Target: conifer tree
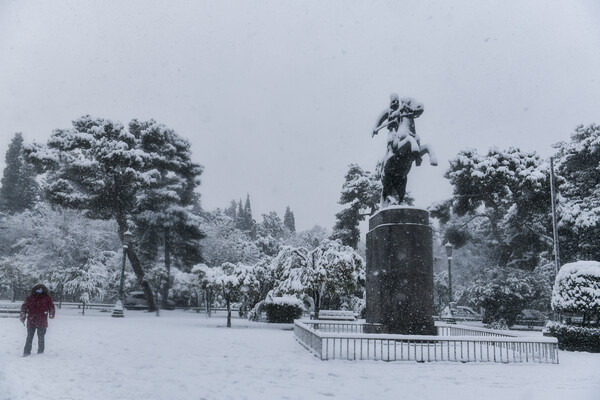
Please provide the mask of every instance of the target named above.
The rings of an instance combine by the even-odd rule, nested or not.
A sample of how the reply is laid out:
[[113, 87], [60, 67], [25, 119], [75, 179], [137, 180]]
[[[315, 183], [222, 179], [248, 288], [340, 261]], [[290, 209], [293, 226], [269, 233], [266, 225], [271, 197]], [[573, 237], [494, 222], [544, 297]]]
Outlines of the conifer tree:
[[147, 168], [154, 168], [158, 173], [150, 185], [138, 199], [138, 206], [142, 211], [134, 216], [133, 220], [142, 234], [139, 245], [149, 261], [156, 261], [159, 246], [163, 257], [165, 277], [161, 280], [162, 306], [166, 308], [172, 283], [171, 268], [175, 262], [182, 269], [189, 269], [202, 261], [199, 241], [205, 236], [200, 229], [200, 218], [191, 211], [198, 200], [197, 194], [194, 190], [198, 187], [202, 168], [192, 162], [189, 142], [181, 138], [172, 130], [153, 121], [141, 122], [135, 120], [130, 123], [130, 131], [141, 138], [140, 146], [143, 151], [152, 154], [161, 154], [161, 157], [153, 158], [153, 166], [148, 164]]
[[243, 230], [244, 212], [244, 210], [241, 199], [240, 199], [237, 205], [237, 210], [235, 214], [235, 225], [237, 229]]
[[243, 204], [241, 198], [239, 201], [237, 207], [237, 212], [235, 216], [235, 222], [237, 228], [246, 233], [252, 235], [254, 231], [255, 222], [252, 216], [252, 212], [251, 207], [249, 193], [244, 204]]
[[247, 194], [247, 196], [244, 207], [243, 220], [242, 224], [243, 230], [248, 231], [252, 231], [255, 222], [253, 219], [251, 207], [249, 194]]
[[289, 205], [286, 209], [284, 216], [284, 225], [290, 232], [295, 233], [296, 230], [295, 225], [295, 220], [293, 212], [291, 211]]
[[[120, 123], [104, 119], [94, 119], [87, 115], [74, 121], [71, 129], [56, 129], [46, 145], [31, 145], [24, 148], [26, 158], [48, 174], [46, 191], [50, 201], [71, 208], [86, 210], [88, 217], [116, 220], [120, 239], [131, 227], [128, 222], [147, 211], [154, 211], [144, 206], [149, 196], [158, 195], [168, 198], [172, 194], [185, 198], [192, 195], [193, 191], [170, 191], [164, 187], [158, 190], [164, 176], [185, 179], [190, 178], [183, 171], [188, 170], [194, 177], [198, 175], [201, 167], [191, 162], [180, 152], [186, 148], [185, 141], [173, 133], [172, 141], [166, 145], [151, 146], [156, 134], [155, 129], [139, 129], [142, 124], [133, 120], [128, 130]], [[156, 309], [152, 289], [146, 277], [135, 243], [127, 248], [126, 253], [143, 291], [150, 311]], [[149, 121], [148, 126], [158, 125], [153, 121]], [[165, 131], [162, 125], [159, 131]], [[139, 233], [136, 239], [140, 240]]]
[[228, 216], [234, 220], [235, 221], [236, 220], [237, 212], [237, 204], [235, 200], [232, 200], [229, 207], [224, 210], [224, 214]]
[[557, 211], [560, 219], [559, 226], [561, 259], [565, 261], [588, 260], [600, 260], [600, 243], [597, 239], [600, 235], [600, 145], [600, 124], [591, 124], [587, 126], [579, 125], [572, 134], [569, 142], [558, 143], [555, 147], [559, 150], [556, 156], [556, 169], [558, 177], [558, 193], [560, 194]]
[[18, 213], [30, 208], [34, 205], [39, 190], [36, 180], [36, 174], [33, 168], [28, 162], [24, 160], [22, 152], [23, 146], [23, 137], [21, 133], [16, 133], [11, 142], [7, 151], [5, 160], [6, 164], [1, 182], [2, 186], [0, 189], [0, 210], [11, 213]]
[[[351, 164], [345, 178], [340, 198], [340, 203], [348, 206], [344, 209], [336, 214], [336, 222], [332, 236], [332, 239], [340, 239], [342, 243], [355, 249], [357, 248], [360, 234], [359, 228], [359, 222], [364, 220], [365, 216], [374, 213], [378, 207], [381, 193], [381, 183], [374, 175], [355, 164]], [[409, 195], [405, 197], [405, 201], [410, 203], [412, 200]]]
[[[550, 194], [548, 166], [536, 153], [523, 151], [517, 148], [505, 150], [492, 148], [483, 156], [473, 149], [462, 150], [450, 163], [450, 167], [445, 176], [454, 187], [454, 198], [450, 201], [439, 205], [438, 209], [432, 210], [432, 216], [439, 217], [445, 212], [447, 216], [467, 217], [467, 222], [459, 224], [464, 227], [467, 223], [479, 224], [488, 244], [486, 247], [493, 250], [490, 255], [498, 267], [514, 267], [531, 271], [538, 265], [540, 254], [549, 250], [550, 212]], [[456, 237], [456, 229], [447, 229], [446, 232]], [[457, 227], [456, 219], [448, 227]], [[452, 210], [450, 215], [444, 208]], [[447, 234], [446, 240], [451, 240]]]

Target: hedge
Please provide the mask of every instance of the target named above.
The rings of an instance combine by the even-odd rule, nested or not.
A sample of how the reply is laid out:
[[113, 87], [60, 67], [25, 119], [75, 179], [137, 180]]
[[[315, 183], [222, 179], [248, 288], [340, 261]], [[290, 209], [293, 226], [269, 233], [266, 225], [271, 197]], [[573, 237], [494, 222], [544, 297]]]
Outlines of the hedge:
[[558, 340], [559, 349], [570, 351], [583, 351], [596, 353], [600, 353], [600, 328], [590, 328], [567, 325], [554, 322], [548, 322], [546, 328], [550, 335], [556, 337]]
[[293, 304], [264, 303], [263, 307], [266, 312], [267, 322], [278, 323], [292, 323], [296, 319], [301, 318], [303, 311], [299, 305]]

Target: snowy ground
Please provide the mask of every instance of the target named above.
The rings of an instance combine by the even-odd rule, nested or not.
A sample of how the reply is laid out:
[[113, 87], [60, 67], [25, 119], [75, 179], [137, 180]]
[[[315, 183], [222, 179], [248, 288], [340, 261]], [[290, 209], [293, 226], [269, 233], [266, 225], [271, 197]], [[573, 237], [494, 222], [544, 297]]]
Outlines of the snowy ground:
[[107, 312], [89, 311], [83, 317], [74, 310], [57, 310], [56, 319], [51, 320], [46, 339], [46, 354], [21, 357], [26, 331], [17, 318], [0, 318], [0, 400], [37, 399], [100, 399], [104, 400], [199, 399], [437, 399], [475, 399], [480, 400], [551, 399], [600, 399], [600, 354], [560, 352], [560, 365], [549, 365], [429, 363], [421, 364], [410, 362], [387, 363], [374, 361], [320, 361], [296, 342], [290, 325], [271, 325], [234, 318], [232, 329], [226, 329], [223, 313], [209, 319], [202, 314], [181, 311], [161, 312], [160, 319], [147, 312], [126, 311], [126, 319], [113, 319]]

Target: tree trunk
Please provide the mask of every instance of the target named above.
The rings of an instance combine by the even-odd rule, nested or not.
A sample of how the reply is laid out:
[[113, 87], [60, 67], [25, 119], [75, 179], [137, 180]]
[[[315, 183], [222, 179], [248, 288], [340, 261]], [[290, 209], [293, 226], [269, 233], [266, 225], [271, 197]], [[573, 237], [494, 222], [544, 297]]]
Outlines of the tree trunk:
[[[155, 311], [157, 307], [154, 298], [152, 290], [149, 283], [145, 279], [144, 271], [140, 260], [131, 243], [127, 248], [126, 253], [133, 270], [144, 293], [144, 295], [148, 305], [148, 311]], [[122, 212], [118, 211], [116, 214], [116, 218], [118, 225], [120, 239], [123, 243], [123, 234], [128, 230], [127, 221]]]
[[320, 293], [317, 291], [316, 290], [313, 297], [314, 303], [314, 319], [317, 320], [319, 319], [320, 305]]
[[[159, 297], [159, 291], [160, 283], [158, 288], [157, 286], [157, 288], [155, 292], [155, 296], [156, 302], [158, 305]], [[159, 317], [160, 313], [159, 312], [159, 307], [156, 307], [156, 317]]]
[[148, 306], [148, 311], [152, 312], [156, 310], [157, 307], [155, 302], [153, 293], [150, 284], [145, 279], [143, 268], [141, 262], [138, 257], [136, 253], [130, 245], [126, 252], [131, 265], [144, 293]]
[[164, 253], [166, 274], [166, 278], [164, 283], [162, 287], [162, 308], [167, 310], [168, 306], [168, 301], [170, 286], [170, 278], [171, 260], [170, 256], [171, 248], [169, 229], [165, 227], [164, 238]]
[[[140, 260], [131, 243], [128, 247], [126, 252], [133, 270], [144, 293], [144, 295], [148, 305], [148, 311], [152, 312], [156, 310], [157, 306], [155, 302], [152, 290], [149, 283], [145, 279], [144, 271]], [[116, 173], [114, 179], [115, 187], [113, 197], [113, 210], [118, 226], [118, 233], [122, 243], [123, 243], [124, 234], [128, 229], [126, 212], [120, 199], [121, 186], [121, 182]]]
[[205, 294], [206, 292], [206, 299], [205, 297], [206, 303], [206, 312], [208, 317], [211, 317], [211, 310], [212, 300], [211, 291], [210, 289], [206, 289]]
[[230, 295], [225, 295], [226, 302], [227, 308], [227, 327], [230, 328], [231, 326], [231, 308]]

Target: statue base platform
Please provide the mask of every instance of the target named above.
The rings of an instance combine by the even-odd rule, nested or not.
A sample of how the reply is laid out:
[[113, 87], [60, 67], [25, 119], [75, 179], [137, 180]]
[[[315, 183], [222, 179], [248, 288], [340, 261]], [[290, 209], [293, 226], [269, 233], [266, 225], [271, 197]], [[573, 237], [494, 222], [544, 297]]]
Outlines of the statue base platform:
[[429, 213], [422, 209], [401, 206], [384, 208], [369, 219], [369, 231], [367, 235], [366, 307], [366, 323], [382, 324], [382, 333], [424, 335], [437, 335], [433, 317], [433, 266], [432, 231], [429, 222]]

